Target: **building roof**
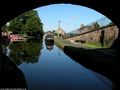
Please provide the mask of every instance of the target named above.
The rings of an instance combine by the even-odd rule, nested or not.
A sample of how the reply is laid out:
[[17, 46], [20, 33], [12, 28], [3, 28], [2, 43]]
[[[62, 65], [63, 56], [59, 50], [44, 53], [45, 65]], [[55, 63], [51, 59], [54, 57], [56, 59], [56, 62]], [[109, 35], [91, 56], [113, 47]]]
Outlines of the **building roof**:
[[57, 32], [61, 34], [65, 34], [65, 31], [61, 28], [59, 26]]

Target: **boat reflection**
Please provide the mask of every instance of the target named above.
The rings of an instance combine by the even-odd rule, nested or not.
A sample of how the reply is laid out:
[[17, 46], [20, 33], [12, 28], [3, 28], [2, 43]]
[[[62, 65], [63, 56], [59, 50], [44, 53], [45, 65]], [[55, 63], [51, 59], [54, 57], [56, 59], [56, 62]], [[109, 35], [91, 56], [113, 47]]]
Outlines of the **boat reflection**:
[[45, 40], [45, 44], [47, 49], [50, 50], [52, 50], [54, 46], [54, 40]]

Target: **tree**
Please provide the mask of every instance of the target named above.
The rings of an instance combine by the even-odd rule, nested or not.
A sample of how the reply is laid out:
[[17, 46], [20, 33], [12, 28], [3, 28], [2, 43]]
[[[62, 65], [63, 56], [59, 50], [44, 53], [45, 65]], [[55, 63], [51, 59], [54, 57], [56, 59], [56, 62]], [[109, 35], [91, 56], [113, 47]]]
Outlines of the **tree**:
[[14, 33], [20, 33], [22, 29], [23, 24], [22, 23], [19, 18], [20, 17], [18, 17], [14, 18], [14, 19], [10, 21], [10, 24], [8, 28], [10, 32], [11, 31]]
[[96, 22], [92, 25], [94, 25], [94, 30], [96, 30], [100, 28], [100, 25]]
[[8, 31], [8, 27], [6, 23], [4, 26], [2, 26], [1, 30], [4, 31]]
[[54, 29], [52, 32], [56, 37], [58, 34]]
[[[37, 36], [42, 35], [43, 35], [43, 25], [38, 15], [37, 11], [33, 10], [31, 11], [29, 11], [23, 14], [25, 19], [26, 19], [26, 23], [24, 24], [24, 28], [22, 30], [23, 33], [27, 33], [27, 34], [36, 36], [37, 34]], [[36, 34], [36, 32], [37, 32], [37, 33]]]
[[112, 22], [110, 22], [109, 25], [114, 25], [114, 23]]
[[43, 35], [43, 25], [38, 15], [37, 11], [33, 10], [29, 11], [20, 15], [14, 19], [10, 21], [10, 23], [9, 30], [15, 32], [15, 33], [19, 33], [26, 34], [34, 36], [39, 36]]

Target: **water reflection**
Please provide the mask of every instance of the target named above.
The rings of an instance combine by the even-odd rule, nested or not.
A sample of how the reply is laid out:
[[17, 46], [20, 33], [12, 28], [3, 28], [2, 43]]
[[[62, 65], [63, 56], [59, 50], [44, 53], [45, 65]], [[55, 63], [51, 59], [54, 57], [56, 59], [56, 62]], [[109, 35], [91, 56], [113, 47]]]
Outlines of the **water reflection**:
[[[64, 52], [54, 45], [54, 47], [49, 53], [49, 50], [44, 46], [44, 47], [41, 51], [41, 55], [39, 58], [39, 59], [38, 63], [30, 64], [21, 64], [19, 67], [24, 73], [27, 81], [28, 87], [29, 90], [112, 90], [112, 82], [103, 76], [94, 72], [91, 71], [87, 69], [80, 64], [76, 62], [70, 58], [66, 55], [65, 56]], [[44, 45], [46, 44], [42, 44]], [[60, 52], [60, 56], [59, 54]]]
[[14, 42], [10, 44], [10, 45], [5, 48], [7, 50], [6, 55], [13, 61], [18, 65], [19, 65], [25, 62], [28, 63], [33, 63], [38, 62], [38, 57], [40, 56], [41, 52], [40, 51], [42, 48], [42, 40], [38, 39], [29, 39], [25, 42]]
[[[79, 63], [76, 62], [68, 56], [65, 53], [52, 43], [48, 42], [45, 41], [45, 45], [42, 41], [43, 40], [35, 39], [31, 40], [31, 39], [24, 42], [15, 42], [9, 45], [10, 52], [9, 54], [9, 58], [15, 62], [24, 74], [26, 81], [28, 89], [29, 90], [111, 90], [112, 88], [112, 82], [105, 77], [101, 75], [89, 70], [84, 67]], [[50, 52], [48, 51], [51, 50]], [[25, 64], [28, 63], [30, 64]], [[36, 62], [38, 63], [35, 63]]]
[[9, 47], [11, 45], [7, 44], [3, 44], [5, 45], [2, 45], [2, 50], [4, 54], [8, 57], [9, 57], [11, 51]]
[[3, 66], [2, 64], [2, 70], [0, 71], [2, 71], [0, 76], [1, 80], [0, 79], [1, 85], [0, 83], [0, 88], [4, 88], [5, 90], [9, 88], [10, 89], [12, 90], [13, 88], [17, 88], [15, 89], [20, 88], [18, 89], [22, 88], [20, 89], [26, 89], [27, 90], [27, 86], [25, 78], [23, 72], [14, 64], [16, 63], [14, 63], [10, 60], [9, 59], [6, 55], [2, 54], [2, 62]]
[[54, 41], [52, 40], [48, 41], [50, 40], [45, 40], [45, 44], [47, 49], [50, 50], [52, 50], [54, 46]]

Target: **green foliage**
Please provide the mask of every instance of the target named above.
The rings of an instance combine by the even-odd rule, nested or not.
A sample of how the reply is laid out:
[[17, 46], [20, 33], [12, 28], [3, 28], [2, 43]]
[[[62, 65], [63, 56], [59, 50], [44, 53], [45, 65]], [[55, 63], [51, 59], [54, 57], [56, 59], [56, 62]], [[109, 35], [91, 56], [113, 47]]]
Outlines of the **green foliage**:
[[52, 31], [55, 36], [58, 36], [58, 33], [54, 30]]
[[8, 29], [7, 25], [5, 23], [4, 27], [3, 25], [1, 29], [3, 31], [7, 31]]
[[93, 49], [100, 48], [105, 48], [103, 47], [102, 47], [100, 43], [90, 42], [92, 43], [84, 43], [86, 44], [81, 43], [81, 45], [85, 48], [89, 48]]
[[95, 23], [94, 24], [94, 30], [96, 30], [100, 28], [100, 26], [97, 22]]
[[20, 33], [24, 34], [33, 33], [37, 36], [39, 36], [34, 33], [37, 32], [39, 34], [43, 35], [43, 25], [38, 15], [37, 11], [33, 10], [30, 11], [29, 11], [20, 15], [12, 20], [10, 22], [9, 30], [13, 32], [14, 33]]
[[40, 40], [33, 39], [29, 39], [31, 40], [27, 40], [26, 42], [16, 42], [11, 44], [10, 47], [11, 53], [10, 51], [10, 56], [9, 56], [12, 61], [15, 62], [16, 65], [20, 65], [22, 63], [33, 63], [38, 62], [38, 57], [40, 54], [40, 52], [42, 48], [42, 40], [38, 39]]
[[109, 25], [116, 25], [112, 22], [110, 22]]
[[74, 46], [72, 43], [64, 39], [55, 38], [55, 45], [56, 45], [61, 48], [64, 48], [64, 46]]
[[16, 18], [10, 21], [10, 26], [8, 27], [9, 31], [12, 31], [14, 33], [20, 33], [20, 32], [22, 29], [22, 23], [17, 16]]

